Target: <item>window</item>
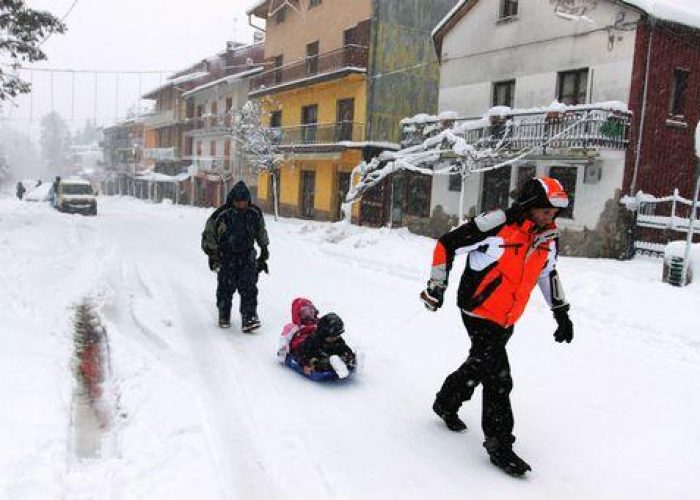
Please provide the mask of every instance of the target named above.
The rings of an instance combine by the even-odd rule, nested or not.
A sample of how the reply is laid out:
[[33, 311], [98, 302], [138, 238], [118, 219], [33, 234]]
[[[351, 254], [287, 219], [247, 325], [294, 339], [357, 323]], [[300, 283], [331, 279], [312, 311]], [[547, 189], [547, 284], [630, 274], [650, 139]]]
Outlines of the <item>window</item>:
[[319, 5], [322, 3], [322, 0], [309, 0], [309, 9], [310, 9]]
[[306, 75], [312, 75], [318, 73], [319, 51], [319, 42], [317, 41], [306, 45]]
[[408, 185], [408, 190], [406, 200], [406, 215], [421, 217], [430, 217], [430, 211], [431, 177], [415, 173], [409, 173], [407, 177]]
[[226, 98], [225, 105], [225, 126], [230, 127], [231, 125], [232, 116], [233, 100], [232, 98]]
[[302, 142], [307, 144], [316, 142], [317, 119], [318, 113], [318, 107], [316, 104], [302, 107]]
[[511, 165], [507, 165], [496, 169], [484, 172], [482, 190], [481, 211], [484, 212], [507, 207], [510, 194], [511, 170]]
[[515, 80], [511, 80], [507, 81], [497, 82], [493, 84], [493, 93], [492, 106], [502, 106], [513, 107], [515, 87]]
[[283, 55], [280, 55], [273, 58], [273, 62], [275, 70], [274, 75], [274, 83], [281, 83], [283, 76], [282, 70], [283, 60]]
[[462, 178], [461, 173], [455, 173], [448, 176], [449, 181], [448, 186], [448, 190], [452, 192], [461, 192]]
[[342, 99], [337, 101], [336, 105], [337, 109], [336, 122], [336, 141], [353, 141], [354, 105], [354, 98], [350, 98], [348, 99]]
[[277, 24], [280, 24], [284, 22], [286, 17], [286, 7], [280, 7], [275, 14], [275, 20]]
[[688, 83], [689, 71], [677, 67], [674, 71], [674, 76], [669, 113], [674, 116], [683, 116], [684, 112], [685, 96]]
[[499, 18], [502, 19], [512, 17], [517, 15], [518, 11], [518, 0], [501, 0], [500, 13]]
[[557, 100], [567, 105], [572, 105], [585, 104], [587, 100], [588, 68], [578, 70], [561, 72], [558, 75], [558, 81]]
[[281, 127], [282, 121], [282, 111], [278, 110], [279, 111], [275, 111], [271, 112], [270, 117], [270, 128], [277, 128]]
[[575, 199], [577, 175], [577, 167], [570, 167], [554, 166], [549, 168], [549, 176], [559, 181], [564, 189], [567, 193], [569, 198], [569, 205], [567, 208], [560, 211], [560, 217], [573, 219], [573, 212]]

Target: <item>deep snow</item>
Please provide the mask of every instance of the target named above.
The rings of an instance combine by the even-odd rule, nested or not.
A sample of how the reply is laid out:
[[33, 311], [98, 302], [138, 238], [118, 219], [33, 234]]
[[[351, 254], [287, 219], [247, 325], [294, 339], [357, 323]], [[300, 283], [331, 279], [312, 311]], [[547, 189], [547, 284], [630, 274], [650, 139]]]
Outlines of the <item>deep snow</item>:
[[[513, 480], [490, 465], [481, 445], [480, 392], [461, 411], [470, 431], [451, 434], [429, 409], [443, 377], [462, 362], [469, 348], [454, 302], [461, 261], [453, 271], [445, 307], [435, 314], [424, 310], [417, 297], [427, 278], [434, 242], [405, 231], [267, 218], [271, 239], [270, 275], [261, 277], [260, 314], [265, 326], [255, 335], [240, 334], [237, 316], [230, 331], [216, 327], [215, 280], [198, 245], [208, 210], [101, 196], [98, 217], [60, 214], [44, 203], [29, 203], [3, 196], [0, 200], [0, 349], [0, 499], [130, 499], [316, 498], [645, 499], [691, 498], [700, 490], [700, 456], [694, 446], [700, 441], [700, 339], [698, 331], [700, 284], [680, 289], [661, 283], [661, 259], [639, 258], [631, 262], [562, 258], [559, 268], [572, 309], [576, 337], [570, 346], [553, 342], [554, 321], [537, 290], [508, 347], [515, 383], [516, 449], [535, 469], [525, 480]], [[71, 307], [90, 296], [110, 336], [111, 376], [106, 386], [106, 405], [112, 409], [111, 424], [104, 432], [100, 458], [77, 459], [72, 428]], [[323, 312], [335, 311], [345, 319], [347, 340], [364, 354], [363, 369], [352, 381], [333, 385], [314, 384], [278, 364], [274, 358], [279, 332], [288, 319], [291, 300], [300, 294], [314, 300]]]

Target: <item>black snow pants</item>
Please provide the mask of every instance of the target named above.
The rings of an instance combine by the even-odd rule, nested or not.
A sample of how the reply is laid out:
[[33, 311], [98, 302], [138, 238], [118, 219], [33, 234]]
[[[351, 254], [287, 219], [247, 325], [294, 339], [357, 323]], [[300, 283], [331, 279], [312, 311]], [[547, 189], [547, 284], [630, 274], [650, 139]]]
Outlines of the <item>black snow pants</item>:
[[472, 343], [467, 360], [454, 372], [447, 377], [436, 397], [440, 405], [448, 412], [457, 412], [463, 402], [471, 398], [476, 387], [481, 383], [483, 387], [482, 420], [482, 428], [486, 439], [495, 438], [505, 446], [511, 446], [515, 439], [512, 434], [514, 422], [510, 400], [510, 393], [513, 386], [506, 349], [506, 345], [513, 332], [513, 327], [505, 328], [493, 322], [462, 314], [462, 319]]
[[217, 302], [220, 317], [230, 319], [233, 294], [238, 290], [240, 297], [240, 312], [243, 319], [251, 318], [257, 314], [257, 299], [258, 291], [257, 286], [256, 253], [253, 248], [246, 252], [222, 256], [221, 267], [218, 273]]

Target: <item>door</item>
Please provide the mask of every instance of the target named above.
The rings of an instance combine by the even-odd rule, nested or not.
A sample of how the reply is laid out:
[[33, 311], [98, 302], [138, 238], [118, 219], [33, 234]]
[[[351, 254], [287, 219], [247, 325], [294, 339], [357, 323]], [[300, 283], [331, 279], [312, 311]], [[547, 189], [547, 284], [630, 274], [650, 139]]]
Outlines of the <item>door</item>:
[[483, 180], [481, 210], [483, 212], [494, 210], [500, 208], [507, 208], [509, 204], [510, 185], [511, 175], [511, 166], [510, 165], [486, 172], [485, 171]]
[[302, 106], [302, 143], [307, 144], [312, 144], [316, 142], [317, 119], [318, 113], [318, 106], [314, 104], [315, 105]]
[[343, 218], [342, 207], [346, 196], [349, 191], [350, 187], [350, 182], [351, 174], [346, 172], [338, 172], [338, 200], [336, 212], [336, 220], [340, 220]]
[[336, 142], [343, 141], [353, 141], [354, 105], [354, 98], [353, 98], [338, 100], [337, 103], [336, 134]]
[[315, 184], [315, 172], [311, 171], [302, 171], [302, 178], [301, 201], [301, 216], [304, 218], [314, 218], [314, 206]]

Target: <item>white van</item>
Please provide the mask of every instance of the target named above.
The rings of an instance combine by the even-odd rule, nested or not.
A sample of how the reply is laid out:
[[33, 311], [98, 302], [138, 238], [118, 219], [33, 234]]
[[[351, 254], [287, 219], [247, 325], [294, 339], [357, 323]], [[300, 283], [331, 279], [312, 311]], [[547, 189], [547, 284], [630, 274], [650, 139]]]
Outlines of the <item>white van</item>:
[[75, 213], [79, 213], [87, 215], [97, 215], [97, 200], [92, 186], [90, 182], [83, 179], [69, 178], [60, 180], [56, 191], [54, 205], [60, 212]]

